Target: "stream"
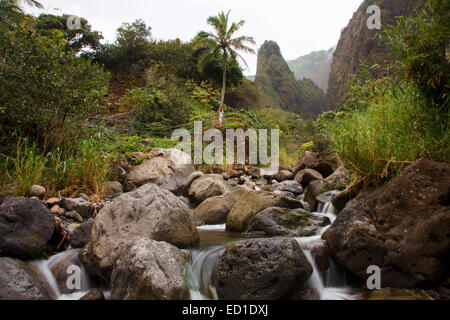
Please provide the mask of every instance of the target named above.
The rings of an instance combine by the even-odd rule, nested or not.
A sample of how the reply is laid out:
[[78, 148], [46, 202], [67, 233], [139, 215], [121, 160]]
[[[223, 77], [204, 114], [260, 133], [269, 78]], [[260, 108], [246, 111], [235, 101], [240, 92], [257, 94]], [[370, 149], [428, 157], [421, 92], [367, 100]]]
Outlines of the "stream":
[[[197, 249], [191, 249], [191, 258], [185, 270], [186, 279], [191, 295], [191, 300], [218, 300], [217, 292], [211, 282], [212, 271], [219, 257], [231, 243], [244, 239], [241, 233], [226, 232], [226, 224], [197, 227], [201, 238]], [[307, 283], [309, 287], [317, 291], [320, 300], [354, 300], [359, 299], [360, 295], [356, 289], [350, 287], [346, 281], [345, 272], [341, 269], [330, 259], [330, 268], [324, 272], [320, 272], [311, 254], [311, 249], [319, 245], [323, 245], [322, 235], [331, 225], [321, 229], [315, 236], [295, 238], [313, 267], [313, 273]], [[55, 297], [59, 300], [78, 300], [93, 288], [87, 272], [81, 267], [81, 290], [68, 294], [62, 294], [58, 287], [57, 281], [51, 270], [52, 265], [63, 260], [79, 250], [70, 248], [66, 251], [56, 254], [48, 259], [33, 262], [40, 271], [52, 290]], [[325, 204], [319, 204], [318, 214], [327, 216], [333, 224], [336, 218], [336, 211], [332, 204], [329, 202]], [[109, 299], [110, 291], [104, 291], [105, 298]]]
[[[211, 282], [211, 277], [213, 269], [218, 258], [225, 250], [228, 245], [236, 241], [244, 239], [241, 234], [230, 233], [226, 231], [226, 224], [219, 225], [199, 227], [200, 237], [200, 248], [195, 250], [191, 250], [192, 258], [185, 271], [192, 300], [218, 300], [216, 291]], [[341, 269], [329, 258], [330, 266], [328, 270], [324, 272], [320, 272], [311, 254], [311, 249], [319, 245], [323, 245], [324, 241], [320, 237], [331, 225], [321, 229], [315, 236], [307, 237], [295, 238], [313, 267], [313, 273], [308, 282], [308, 287], [316, 290], [319, 296], [320, 300], [356, 300], [362, 298], [357, 290], [349, 286], [346, 279], [345, 272]], [[323, 215], [328, 217], [332, 223], [336, 220], [336, 211], [331, 202], [327, 202], [318, 206], [317, 214]]]

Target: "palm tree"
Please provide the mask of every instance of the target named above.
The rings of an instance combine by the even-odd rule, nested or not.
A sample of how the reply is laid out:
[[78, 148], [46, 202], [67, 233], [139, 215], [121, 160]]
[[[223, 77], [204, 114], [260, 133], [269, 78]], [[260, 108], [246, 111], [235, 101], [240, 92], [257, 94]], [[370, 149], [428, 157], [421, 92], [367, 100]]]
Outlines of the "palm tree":
[[27, 5], [32, 6], [39, 8], [43, 8], [42, 4], [35, 0], [0, 0], [0, 27], [5, 27], [9, 28], [10, 26], [15, 24], [20, 21], [24, 14], [22, 7], [21, 8], [22, 3]]
[[244, 45], [247, 43], [253, 45], [257, 45], [252, 37], [242, 36], [234, 38], [233, 37], [238, 30], [246, 23], [242, 20], [237, 23], [232, 23], [229, 27], [229, 15], [230, 11], [227, 14], [222, 12], [215, 16], [208, 17], [207, 23], [213, 27], [214, 32], [201, 31], [195, 38], [193, 43], [195, 49], [204, 49], [198, 60], [199, 70], [202, 71], [204, 67], [214, 59], [222, 55], [223, 67], [223, 74], [222, 93], [220, 105], [220, 109], [223, 106], [225, 97], [226, 83], [226, 69], [229, 57], [235, 59], [239, 57], [244, 63], [248, 67], [246, 62], [238, 52], [238, 50], [249, 53], [255, 54], [255, 51], [251, 48]]

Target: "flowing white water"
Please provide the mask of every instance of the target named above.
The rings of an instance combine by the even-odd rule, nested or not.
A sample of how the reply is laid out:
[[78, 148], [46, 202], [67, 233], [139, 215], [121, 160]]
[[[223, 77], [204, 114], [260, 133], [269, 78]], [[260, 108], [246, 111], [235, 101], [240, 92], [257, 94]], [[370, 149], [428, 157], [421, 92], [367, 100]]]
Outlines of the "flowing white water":
[[198, 230], [210, 230], [225, 231], [226, 227], [226, 224], [221, 224], [217, 225], [206, 225], [197, 227]]
[[[308, 282], [309, 287], [316, 290], [321, 300], [353, 300], [361, 298], [352, 288], [348, 287], [345, 277], [345, 273], [330, 259], [330, 266], [328, 270], [324, 272], [320, 272], [310, 251], [315, 247], [325, 245], [325, 241], [320, 238], [331, 225], [322, 228], [315, 236], [295, 238], [299, 244], [313, 268], [313, 272]], [[217, 299], [217, 294], [215, 289], [212, 284], [211, 274], [218, 258], [225, 251], [226, 243], [201, 250], [191, 250], [191, 261], [188, 265], [185, 271], [186, 277], [191, 293], [191, 300], [202, 300]], [[322, 215], [328, 217], [332, 224], [336, 219], [336, 210], [330, 201], [320, 205], [315, 215]], [[197, 227], [202, 232], [221, 232], [226, 233], [226, 225], [212, 225], [208, 226]], [[229, 242], [236, 241], [236, 239], [230, 239]]]
[[83, 266], [80, 268], [81, 272], [81, 286], [80, 290], [72, 293], [68, 293], [64, 294], [61, 293], [56, 279], [54, 275], [51, 270], [52, 266], [63, 261], [63, 260], [68, 259], [74, 254], [77, 254], [79, 250], [70, 248], [63, 252], [57, 254], [53, 256], [46, 260], [41, 260], [33, 262], [46, 280], [52, 290], [55, 297], [59, 300], [78, 300], [90, 291], [91, 285], [88, 274]]
[[[218, 225], [210, 225], [198, 227], [201, 236], [205, 241], [206, 247], [199, 246], [206, 249], [201, 249], [191, 250], [191, 260], [188, 264], [185, 270], [185, 274], [190, 291], [192, 300], [217, 300], [218, 298], [216, 290], [212, 284], [211, 276], [218, 257], [222, 254], [229, 243], [239, 240], [241, 235], [227, 232], [225, 223]], [[309, 287], [316, 289], [321, 300], [351, 300], [361, 298], [347, 284], [344, 272], [330, 259], [330, 266], [328, 270], [321, 273], [317, 266], [311, 251], [315, 246], [322, 246], [325, 244], [321, 237], [330, 226], [326, 226], [319, 231], [316, 235], [309, 237], [301, 237], [296, 239], [313, 268], [313, 272], [308, 282]], [[77, 292], [66, 294], [62, 294], [59, 289], [57, 281], [51, 270], [52, 265], [63, 261], [79, 250], [69, 249], [66, 251], [58, 254], [48, 259], [34, 262], [47, 281], [55, 296], [59, 300], [78, 300], [92, 289], [88, 275], [83, 266], [81, 269], [81, 290]], [[330, 201], [319, 205], [316, 215], [322, 215], [328, 217], [332, 223], [336, 220], [336, 210]], [[106, 299], [109, 299], [110, 292], [106, 291], [105, 294]]]
[[218, 300], [216, 290], [211, 282], [211, 277], [214, 266], [218, 258], [225, 250], [225, 246], [215, 246], [206, 250], [195, 250], [191, 251], [191, 261], [188, 265], [185, 271], [186, 277], [191, 295], [191, 300], [211, 300], [209, 299]]
[[[317, 246], [321, 246], [325, 245], [325, 241], [320, 237], [332, 226], [330, 225], [321, 229], [317, 236], [296, 238], [297, 241], [304, 252], [313, 269], [313, 273], [308, 282], [310, 287], [316, 289], [321, 300], [355, 300], [360, 298], [360, 295], [354, 292], [347, 284], [345, 277], [345, 272], [339, 269], [332, 259], [329, 259], [330, 263], [330, 267], [325, 273], [325, 275], [321, 274], [311, 253], [312, 249]], [[330, 200], [324, 204], [320, 203], [316, 214], [327, 216], [333, 224], [337, 217], [336, 214], [337, 211]]]

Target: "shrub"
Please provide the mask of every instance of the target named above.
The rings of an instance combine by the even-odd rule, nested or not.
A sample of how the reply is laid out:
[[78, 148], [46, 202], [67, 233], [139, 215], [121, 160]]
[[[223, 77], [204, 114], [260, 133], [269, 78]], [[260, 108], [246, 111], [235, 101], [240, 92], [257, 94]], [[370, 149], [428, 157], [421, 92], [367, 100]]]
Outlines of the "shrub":
[[398, 60], [394, 70], [402, 76], [416, 85], [430, 102], [430, 106], [433, 105], [438, 108], [448, 111], [450, 99], [450, 61], [449, 57], [450, 43], [450, 1], [446, 0], [429, 0], [426, 5], [423, 14], [414, 18], [401, 18], [399, 23], [395, 26], [386, 30], [384, 36], [391, 44], [397, 56]]
[[82, 116], [99, 109], [100, 103], [107, 91], [108, 81], [108, 75], [99, 67], [85, 60], [78, 57], [73, 52], [65, 53], [65, 47], [66, 43], [60, 31], [49, 32], [47, 36], [41, 36], [33, 31], [31, 18], [27, 18], [16, 30], [9, 32], [0, 31], [0, 57], [2, 61], [0, 72], [0, 104], [4, 110], [0, 115], [0, 129], [5, 135], [11, 127], [20, 129], [24, 135], [33, 139], [44, 152], [56, 149], [63, 142], [66, 126], [70, 119], [66, 114], [73, 113]]
[[333, 148], [344, 162], [361, 176], [366, 178], [367, 183], [377, 182], [396, 174], [407, 164], [421, 157], [444, 162], [450, 162], [450, 136], [448, 132], [449, 114], [443, 115], [436, 110], [427, 108], [427, 101], [412, 83], [406, 82], [397, 82], [389, 79], [378, 81], [374, 88], [375, 92], [370, 101], [370, 106], [366, 108], [360, 108], [352, 112], [345, 114], [333, 121], [328, 122], [323, 130], [331, 142]]

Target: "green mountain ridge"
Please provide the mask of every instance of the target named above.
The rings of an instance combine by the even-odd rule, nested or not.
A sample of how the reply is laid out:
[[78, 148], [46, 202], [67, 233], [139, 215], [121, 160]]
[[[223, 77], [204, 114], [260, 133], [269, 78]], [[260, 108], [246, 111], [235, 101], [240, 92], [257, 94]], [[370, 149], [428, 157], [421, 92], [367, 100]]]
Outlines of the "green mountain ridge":
[[272, 106], [287, 111], [299, 114], [305, 117], [314, 117], [318, 115], [322, 112], [323, 107], [320, 102], [324, 95], [322, 90], [309, 81], [303, 82], [304, 80], [297, 81], [294, 74], [289, 68], [281, 53], [280, 48], [276, 42], [272, 41], [266, 41], [261, 47], [258, 53], [258, 65], [255, 83], [259, 84], [266, 95], [270, 98]]
[[328, 82], [333, 58], [333, 54], [335, 50], [335, 46], [334, 46], [328, 50], [315, 51], [303, 56], [293, 60], [287, 61], [287, 63], [292, 72], [294, 72], [296, 79], [301, 79], [306, 78], [310, 79], [325, 92], [327, 91], [328, 87]]

